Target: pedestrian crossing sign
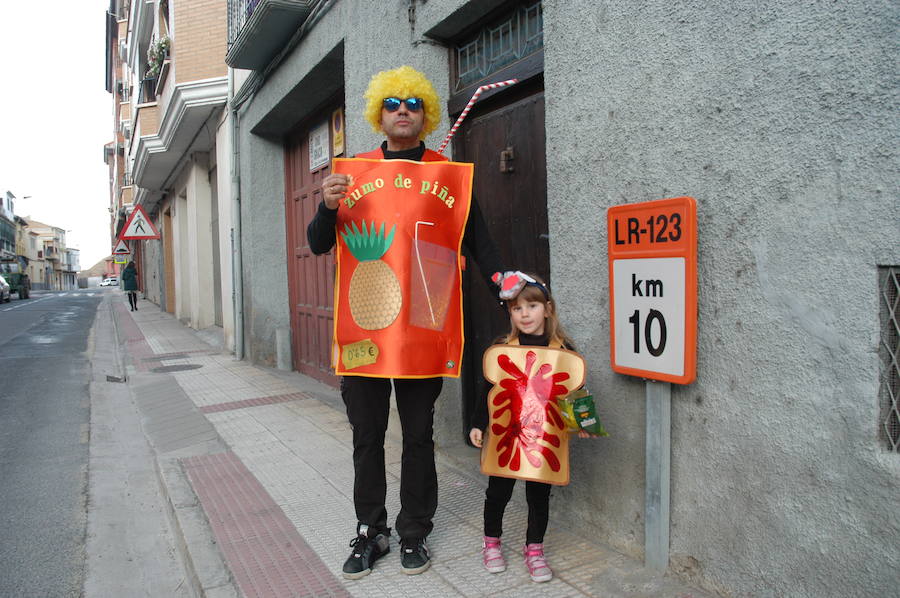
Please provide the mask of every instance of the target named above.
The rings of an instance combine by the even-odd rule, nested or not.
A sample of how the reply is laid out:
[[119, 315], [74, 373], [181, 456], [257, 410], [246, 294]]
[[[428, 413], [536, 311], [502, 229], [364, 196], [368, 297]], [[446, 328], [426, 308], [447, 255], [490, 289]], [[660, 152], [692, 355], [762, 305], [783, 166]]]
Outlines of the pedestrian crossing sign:
[[119, 238], [120, 239], [139, 239], [143, 240], [150, 239], [160, 239], [158, 231], [149, 218], [141, 205], [136, 205], [133, 210]]

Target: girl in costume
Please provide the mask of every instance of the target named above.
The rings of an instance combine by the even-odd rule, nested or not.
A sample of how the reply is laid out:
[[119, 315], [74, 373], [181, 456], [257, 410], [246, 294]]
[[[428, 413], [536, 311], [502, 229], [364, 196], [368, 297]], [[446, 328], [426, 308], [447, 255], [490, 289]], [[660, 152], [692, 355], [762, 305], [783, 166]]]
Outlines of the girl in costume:
[[[554, 301], [546, 284], [533, 274], [518, 273], [527, 283], [517, 295], [506, 303], [510, 315], [511, 329], [507, 336], [499, 338], [496, 343], [562, 348], [572, 350], [573, 344], [560, 325]], [[538, 481], [526, 480], [526, 495], [528, 507], [528, 520], [525, 545], [523, 549], [524, 561], [532, 580], [536, 582], [551, 581], [553, 574], [544, 555], [543, 541], [549, 518], [549, 499], [552, 485]], [[511, 497], [516, 479], [490, 475], [485, 497], [484, 510], [483, 565], [490, 573], [498, 573], [506, 570], [506, 563], [501, 550], [502, 522], [505, 508]], [[469, 438], [474, 446], [481, 448], [486, 440], [484, 434], [488, 423], [487, 392], [482, 392], [473, 413]], [[591, 435], [581, 430], [578, 435], [585, 438]]]

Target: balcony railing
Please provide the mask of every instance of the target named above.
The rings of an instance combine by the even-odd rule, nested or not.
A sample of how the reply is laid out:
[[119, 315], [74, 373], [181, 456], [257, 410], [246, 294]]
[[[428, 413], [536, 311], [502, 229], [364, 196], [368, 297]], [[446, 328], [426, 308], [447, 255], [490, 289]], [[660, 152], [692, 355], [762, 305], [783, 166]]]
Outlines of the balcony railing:
[[318, 0], [228, 0], [228, 51], [226, 55], [226, 63], [235, 68], [262, 70], [285, 45], [305, 20]]
[[228, 12], [228, 47], [231, 48], [247, 21], [254, 11], [260, 0], [229, 0], [227, 8]]

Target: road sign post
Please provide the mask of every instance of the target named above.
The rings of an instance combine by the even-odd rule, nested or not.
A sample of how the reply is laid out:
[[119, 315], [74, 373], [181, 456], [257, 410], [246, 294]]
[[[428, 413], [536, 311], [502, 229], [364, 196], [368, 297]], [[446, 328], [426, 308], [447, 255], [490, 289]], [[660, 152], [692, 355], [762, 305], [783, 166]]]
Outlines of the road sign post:
[[696, 201], [690, 197], [677, 198], [611, 207], [607, 213], [610, 303], [611, 364], [613, 371], [647, 379], [645, 392], [646, 410], [645, 461], [645, 565], [654, 571], [664, 572], [668, 564], [671, 433], [671, 383], [690, 384], [696, 377], [697, 262]]

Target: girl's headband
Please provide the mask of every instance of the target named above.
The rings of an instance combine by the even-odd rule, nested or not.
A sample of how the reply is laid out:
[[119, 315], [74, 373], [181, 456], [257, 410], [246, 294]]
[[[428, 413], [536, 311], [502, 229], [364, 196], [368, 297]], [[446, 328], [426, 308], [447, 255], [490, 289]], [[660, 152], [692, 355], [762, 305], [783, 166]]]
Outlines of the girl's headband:
[[[516, 271], [512, 274], [516, 276], [523, 282], [522, 290], [526, 286], [533, 286], [539, 288], [542, 292], [546, 301], [550, 302], [550, 293], [548, 287], [527, 274], [520, 271]], [[516, 298], [521, 292], [521, 288], [519, 293], [509, 299], [501, 300], [501, 304], [507, 303], [509, 301]]]

